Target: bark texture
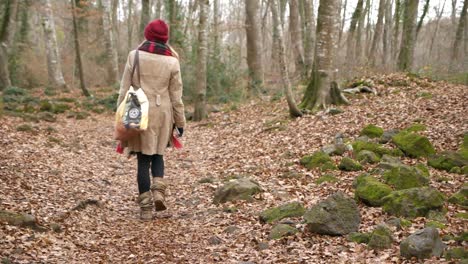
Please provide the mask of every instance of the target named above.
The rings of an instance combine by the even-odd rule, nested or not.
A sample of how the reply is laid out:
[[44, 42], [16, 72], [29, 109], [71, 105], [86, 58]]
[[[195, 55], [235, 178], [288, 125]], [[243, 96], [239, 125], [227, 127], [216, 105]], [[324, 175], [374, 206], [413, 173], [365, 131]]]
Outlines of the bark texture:
[[303, 34], [304, 38], [304, 61], [306, 69], [308, 76], [312, 67], [314, 56], [314, 47], [315, 25], [315, 18], [313, 10], [313, 1], [309, 0], [301, 0], [302, 18], [304, 26], [304, 30]]
[[386, 0], [380, 0], [379, 3], [378, 13], [378, 17], [375, 29], [374, 35], [370, 52], [370, 61], [372, 66], [376, 66], [377, 52], [380, 42], [382, 38], [384, 19]]
[[405, 0], [404, 14], [403, 29], [399, 55], [398, 60], [398, 69], [401, 71], [407, 71], [411, 69], [413, 62], [414, 50], [415, 46], [416, 34], [416, 23], [418, 8], [419, 0]]
[[208, 36], [207, 31], [208, 27], [208, 23], [207, 19], [209, 14], [209, 0], [199, 0], [200, 7], [199, 22], [199, 37], [198, 58], [196, 78], [197, 78], [196, 90], [195, 101], [195, 109], [193, 117], [194, 121], [200, 121], [204, 119], [206, 115], [206, 102], [205, 104], [207, 87], [206, 88], [207, 80], [207, 60], [208, 52], [207, 48], [208, 44]]
[[80, 47], [78, 28], [78, 26], [75, 11], [76, 13], [76, 10], [74, 0], [70, 0], [71, 2], [72, 19], [73, 27], [74, 43], [75, 45], [76, 63], [79, 72], [80, 86], [80, 87], [82, 91], [85, 96], [90, 97], [91, 95], [87, 89], [84, 77], [83, 67], [82, 63]]
[[458, 57], [463, 57], [467, 54], [463, 54], [460, 49], [461, 43], [462, 45], [463, 36], [467, 21], [467, 10], [468, 0], [464, 0], [463, 7], [460, 16], [454, 41], [453, 43], [452, 56], [451, 58], [452, 62], [452, 67], [455, 61], [456, 62]]
[[[296, 74], [301, 75], [303, 71], [304, 67], [304, 60], [302, 40], [302, 32], [300, 24], [299, 7], [298, 0], [289, 0], [290, 16], [290, 22], [289, 27], [290, 25], [291, 42], [295, 59]], [[272, 10], [276, 8], [276, 4], [275, 7], [271, 6]], [[271, 2], [270, 5], [274, 4], [275, 0], [272, 4]], [[282, 39], [282, 35], [281, 33], [281, 37]], [[282, 33], [282, 29], [281, 32]]]
[[13, 43], [14, 36], [16, 32], [16, 19], [18, 8], [18, 0], [11, 0], [6, 7], [7, 9], [5, 14], [4, 21], [0, 34], [0, 90], [1, 90], [12, 85], [8, 65], [8, 54], [11, 47]]
[[348, 63], [352, 63], [355, 60], [356, 56], [356, 45], [355, 37], [357, 38], [356, 39], [362, 37], [358, 34], [359, 35], [355, 36], [357, 26], [360, 19], [362, 15], [363, 9], [364, 0], [358, 0], [355, 10], [353, 13], [351, 20], [350, 27], [348, 31], [347, 44], [347, 49], [346, 60]]
[[118, 58], [117, 47], [116, 49], [114, 38], [115, 40], [114, 32], [111, 20], [111, 4], [110, 0], [101, 0], [102, 6], [102, 16], [104, 37], [104, 41], [106, 49], [106, 53], [108, 78], [108, 84], [114, 84], [119, 83], [119, 81]]
[[141, 12], [140, 25], [140, 31], [139, 29], [140, 36], [143, 36], [145, 27], [149, 22], [150, 20], [150, 10], [151, 12], [150, 5], [150, 0], [142, 0], [141, 2], [142, 8]]
[[249, 70], [249, 91], [251, 95], [257, 94], [263, 85], [264, 77], [264, 72], [262, 60], [262, 41], [260, 24], [259, 13], [259, 0], [245, 0], [246, 14], [246, 22], [245, 29], [246, 27], [247, 45], [247, 62]]

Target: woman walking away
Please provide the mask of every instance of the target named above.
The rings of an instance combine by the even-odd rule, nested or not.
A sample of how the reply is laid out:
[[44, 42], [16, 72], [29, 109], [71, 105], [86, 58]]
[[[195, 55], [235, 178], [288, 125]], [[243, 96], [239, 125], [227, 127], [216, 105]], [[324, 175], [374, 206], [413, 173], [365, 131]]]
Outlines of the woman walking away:
[[[153, 207], [157, 211], [166, 210], [165, 195], [167, 184], [164, 178], [164, 161], [163, 156], [172, 135], [173, 129], [177, 128], [179, 136], [183, 134], [185, 123], [184, 106], [182, 100], [182, 83], [178, 56], [167, 43], [169, 32], [167, 24], [161, 20], [153, 20], [145, 27], [144, 34], [146, 39], [137, 50], [129, 53], [122, 79], [119, 95], [118, 106], [123, 100], [132, 83], [137, 84], [143, 89], [149, 101], [148, 128], [136, 136], [123, 143], [123, 147], [128, 147], [128, 151], [137, 155], [138, 164], [137, 175], [139, 194], [138, 201], [141, 209], [139, 217], [143, 220], [151, 220]], [[137, 69], [133, 77], [132, 72], [135, 56], [138, 51]], [[152, 181], [149, 173], [151, 169]]]

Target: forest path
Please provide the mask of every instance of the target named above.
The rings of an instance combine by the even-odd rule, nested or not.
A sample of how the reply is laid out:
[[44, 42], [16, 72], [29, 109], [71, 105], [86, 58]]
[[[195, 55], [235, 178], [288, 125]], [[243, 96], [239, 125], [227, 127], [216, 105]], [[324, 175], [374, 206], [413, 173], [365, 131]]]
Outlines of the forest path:
[[[57, 222], [63, 232], [39, 232], [7, 225], [0, 226], [0, 235], [6, 239], [0, 242], [0, 257], [7, 257], [14, 263], [44, 262], [49, 263], [235, 263], [250, 261], [257, 263], [354, 263], [364, 260], [377, 263], [398, 261], [398, 242], [413, 231], [424, 226], [424, 222], [416, 221], [410, 229], [396, 232], [393, 248], [377, 252], [369, 250], [363, 245], [348, 242], [345, 237], [331, 237], [300, 233], [290, 238], [276, 241], [267, 240], [271, 225], [258, 223], [258, 213], [266, 208], [294, 200], [303, 202], [307, 208], [339, 189], [353, 196], [352, 182], [360, 172], [331, 172], [340, 179], [337, 183], [316, 184], [315, 180], [323, 174], [317, 171], [308, 171], [297, 163], [301, 157], [333, 141], [334, 136], [340, 132], [355, 138], [364, 125], [372, 123], [388, 129], [406, 127], [416, 121], [423, 122], [427, 127], [426, 134], [438, 150], [456, 150], [464, 132], [468, 131], [466, 87], [429, 82], [421, 83], [410, 82], [406, 87], [378, 85], [380, 96], [359, 96], [351, 98], [352, 105], [343, 108], [345, 112], [337, 116], [310, 115], [294, 120], [289, 119], [283, 102], [252, 102], [234, 110], [213, 113], [208, 120], [200, 123], [189, 123], [184, 136], [184, 150], [169, 149], [165, 157], [167, 178], [170, 182], [168, 197], [169, 211], [158, 214], [153, 221], [143, 222], [138, 219], [136, 172], [136, 161], [115, 153], [115, 143], [111, 137], [113, 130], [113, 115], [98, 115], [82, 121], [60, 117], [58, 123], [35, 123], [33, 132], [17, 132], [16, 127], [23, 122], [17, 118], [7, 117], [0, 125], [0, 185], [0, 209], [31, 213], [46, 227]], [[233, 175], [247, 175], [258, 181], [264, 191], [254, 203], [239, 202], [216, 206], [212, 204], [213, 193], [225, 178]], [[431, 169], [431, 185], [450, 195], [458, 189], [464, 177]], [[360, 205], [361, 221], [360, 231], [366, 232], [389, 217], [381, 209]], [[461, 233], [467, 225], [452, 217], [457, 210], [449, 206], [449, 224], [443, 233]], [[99, 206], [89, 205], [81, 210], [70, 210], [86, 199], [99, 200]], [[449, 178], [448, 183], [433, 180], [440, 176]], [[420, 96], [421, 92], [432, 93], [432, 98]], [[203, 178], [210, 178], [212, 183], [198, 183]], [[284, 178], [289, 174], [298, 174], [299, 178]], [[298, 219], [295, 225], [302, 229], [303, 225]], [[225, 208], [236, 209], [228, 213]]]

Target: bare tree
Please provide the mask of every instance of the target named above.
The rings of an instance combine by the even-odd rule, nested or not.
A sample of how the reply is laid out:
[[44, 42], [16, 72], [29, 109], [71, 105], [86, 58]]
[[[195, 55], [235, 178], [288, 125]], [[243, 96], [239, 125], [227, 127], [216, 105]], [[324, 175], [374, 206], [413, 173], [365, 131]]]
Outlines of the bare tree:
[[85, 96], [90, 97], [91, 97], [91, 95], [87, 89], [86, 86], [84, 76], [82, 61], [81, 56], [79, 37], [77, 21], [76, 16], [76, 9], [74, 0], [70, 0], [71, 2], [72, 19], [73, 27], [74, 41], [75, 45], [76, 63], [78, 68], [80, 81], [80, 86], [82, 91]]
[[127, 50], [131, 50], [133, 45], [132, 43], [133, 35], [133, 18], [132, 20], [133, 12], [133, 0], [128, 0], [128, 4], [127, 21]]
[[406, 0], [405, 3], [404, 11], [403, 30], [399, 56], [398, 59], [398, 69], [402, 71], [407, 71], [411, 69], [413, 62], [414, 50], [415, 46], [416, 34], [416, 23], [418, 8], [419, 0]]
[[451, 18], [451, 22], [454, 29], [456, 25], [456, 15], [457, 7], [456, 9], [457, 4], [457, 0], [452, 0]]
[[6, 11], [2, 27], [0, 33], [0, 90], [11, 85], [10, 73], [8, 67], [8, 53], [13, 43], [14, 36], [16, 32], [16, 20], [18, 8], [18, 0], [11, 0], [6, 7]]
[[142, 9], [141, 10], [140, 27], [140, 31], [139, 29], [140, 36], [143, 36], [145, 27], [149, 23], [150, 19], [150, 0], [141, 0]]
[[396, 59], [399, 49], [399, 41], [400, 29], [401, 9], [401, 1], [403, 0], [395, 0], [395, 4], [394, 21], [394, 29], [392, 41], [392, 60]]
[[423, 12], [417, 25], [416, 32], [416, 40], [418, 35], [422, 27], [424, 19], [429, 9], [429, 6], [430, 0], [426, 0], [425, 4], [423, 8]]
[[278, 57], [279, 63], [281, 70], [281, 74], [284, 93], [285, 93], [289, 109], [289, 112], [292, 117], [297, 117], [302, 116], [302, 112], [298, 108], [296, 103], [292, 92], [291, 83], [289, 77], [289, 71], [286, 62], [285, 48], [284, 44], [283, 35], [283, 29], [279, 23], [278, 12], [278, 6], [276, 0], [270, 0], [270, 6], [272, 15], [273, 23], [273, 41], [277, 42], [278, 52]]
[[199, 39], [198, 56], [196, 78], [197, 79], [195, 101], [195, 109], [193, 117], [194, 121], [200, 121], [204, 119], [206, 114], [206, 104], [205, 102], [206, 98], [207, 70], [208, 40], [208, 36], [207, 31], [208, 27], [209, 7], [209, 0], [200, 0], [199, 3], [200, 7], [199, 20]]
[[[362, 43], [363, 37], [364, 26], [366, 14], [366, 11], [367, 9], [363, 7], [359, 17], [357, 29], [356, 34], [355, 54], [355, 60], [359, 62], [362, 60], [363, 47]], [[369, 0], [365, 1], [368, 2], [368, 1]]]
[[100, 0], [103, 26], [104, 40], [106, 52], [108, 79], [108, 84], [114, 84], [119, 83], [118, 56], [117, 49], [115, 45], [114, 36], [112, 27], [111, 18], [111, 5], [110, 0]]
[[302, 101], [301, 106], [305, 108], [310, 109], [314, 112], [326, 108], [328, 104], [337, 104], [348, 103], [341, 93], [335, 80], [335, 73], [334, 56], [337, 43], [339, 24], [337, 23], [338, 13], [337, 5], [339, 0], [320, 0], [317, 23], [317, 42], [315, 48], [315, 56], [313, 70], [311, 80], [306, 90]]
[[[344, 27], [346, 20], [347, 2], [347, 0], [344, 0], [343, 11], [343, 15], [341, 17], [340, 29], [339, 33], [338, 44], [339, 46], [341, 43], [342, 37], [344, 29]], [[339, 9], [341, 10], [341, 8]], [[339, 12], [341, 13], [341, 11]]]
[[[302, 32], [299, 19], [299, 7], [298, 0], [289, 0], [290, 16], [289, 27], [290, 25], [291, 41], [293, 50], [295, 58], [296, 74], [300, 74], [303, 73], [304, 65], [304, 57], [303, 52], [304, 54], [302, 43]], [[272, 10], [277, 8], [272, 6], [271, 6]], [[272, 3], [276, 5], [275, 1]], [[282, 39], [282, 34], [281, 37]]]
[[245, 0], [246, 16], [246, 24], [245, 26], [246, 30], [247, 42], [247, 62], [249, 70], [249, 91], [251, 95], [258, 93], [260, 88], [262, 88], [264, 79], [264, 75], [261, 51], [262, 50], [261, 33], [259, 15], [259, 0]]
[[375, 29], [375, 31], [370, 52], [370, 61], [372, 66], [375, 66], [376, 62], [377, 52], [378, 46], [382, 38], [383, 24], [384, 17], [385, 11], [386, 0], [380, 0], [379, 2], [378, 15], [377, 23]]
[[[350, 27], [348, 31], [347, 44], [347, 49], [346, 60], [349, 64], [350, 63], [356, 58], [356, 42], [354, 39], [357, 25], [362, 15], [363, 9], [364, 0], [358, 0], [355, 10], [353, 13], [351, 20]], [[355, 38], [360, 38], [361, 36], [359, 35]]]
[[64, 79], [61, 65], [61, 61], [57, 44], [57, 40], [55, 26], [55, 22], [50, 0], [42, 0], [41, 3], [44, 7], [44, 11], [42, 15], [42, 24], [44, 31], [44, 37], [46, 49], [48, 72], [48, 77], [49, 83], [52, 87], [62, 89], [62, 90], [66, 89], [66, 84]]
[[315, 23], [314, 11], [313, 6], [313, 1], [309, 0], [301, 0], [301, 6], [302, 12], [301, 12], [304, 30], [303, 32], [304, 40], [304, 61], [307, 74], [308, 75], [311, 69], [313, 61], [314, 55], [314, 48], [313, 50], [314, 45]]
[[432, 53], [435, 39], [436, 39], [440, 25], [440, 21], [442, 17], [443, 14], [446, 1], [447, 0], [444, 0], [444, 1], [441, 8], [440, 9], [436, 8], [435, 7], [436, 15], [436, 24], [434, 32], [431, 39], [431, 42], [428, 54], [428, 56]]
[[454, 66], [454, 62], [456, 62], [458, 57], [463, 57], [467, 54], [463, 54], [460, 50], [460, 48], [463, 36], [467, 21], [466, 22], [467, 14], [467, 10], [468, 0], [464, 0], [463, 7], [460, 16], [457, 28], [456, 35], [454, 40], [453, 45], [451, 60], [452, 61], [451, 65], [452, 69]]
[[393, 0], [388, 0], [386, 1], [385, 10], [385, 21], [384, 25], [383, 42], [383, 51], [382, 60], [383, 60], [382, 64], [386, 67], [389, 59], [391, 58], [390, 53], [391, 52], [390, 45], [391, 36], [392, 22], [392, 14], [391, 7], [392, 9]]

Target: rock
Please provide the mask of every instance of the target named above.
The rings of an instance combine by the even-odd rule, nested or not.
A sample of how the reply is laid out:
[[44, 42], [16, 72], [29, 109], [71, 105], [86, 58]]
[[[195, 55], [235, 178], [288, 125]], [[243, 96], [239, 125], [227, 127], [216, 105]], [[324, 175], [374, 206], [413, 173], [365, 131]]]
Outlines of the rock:
[[378, 155], [380, 157], [381, 157], [386, 154], [388, 155], [395, 156], [402, 156], [402, 154], [401, 150], [396, 149], [392, 149], [386, 148], [378, 143], [361, 141], [357, 140], [352, 143], [352, 146], [355, 153], [359, 153], [360, 151], [365, 150], [371, 151]]
[[400, 159], [389, 155], [383, 155], [378, 166], [379, 168], [387, 170], [391, 170], [392, 169], [403, 165], [403, 164]]
[[345, 145], [341, 143], [342, 144], [332, 144], [324, 146], [321, 150], [325, 153], [329, 155], [341, 155], [346, 152], [346, 147]]
[[450, 172], [454, 167], [458, 167], [460, 168], [466, 166], [468, 166], [468, 158], [464, 158], [460, 153], [447, 151], [439, 154], [433, 155], [428, 158], [427, 164], [432, 167], [436, 169], [443, 170]]
[[363, 129], [360, 134], [360, 136], [367, 136], [370, 138], [379, 138], [383, 135], [384, 131], [383, 129], [379, 127], [372, 124], [370, 124], [363, 128]]
[[258, 242], [257, 247], [258, 250], [260, 251], [265, 250], [269, 248], [269, 244], [265, 242]]
[[328, 154], [325, 153], [321, 151], [317, 151], [311, 155], [307, 155], [303, 157], [300, 161], [300, 163], [309, 169], [319, 168], [323, 171], [336, 169], [336, 167], [333, 161]]
[[326, 199], [318, 203], [305, 213], [304, 218], [307, 230], [314, 233], [330, 235], [344, 235], [357, 231], [360, 223], [360, 217], [358, 208], [355, 201], [342, 192], [337, 192]]
[[337, 182], [338, 180], [339, 179], [334, 176], [329, 174], [325, 174], [327, 175], [324, 175], [318, 178], [315, 182], [317, 184], [321, 184], [325, 182]]
[[429, 169], [425, 165], [421, 163], [417, 163], [414, 167], [417, 171], [418, 170], [421, 175], [428, 177], [430, 177], [430, 173]]
[[393, 242], [392, 233], [389, 227], [385, 225], [378, 225], [373, 231], [371, 234], [369, 241], [368, 246], [373, 249], [383, 249], [390, 248]]
[[358, 136], [360, 137], [356, 138], [356, 141], [366, 142], [370, 142], [372, 140], [367, 136]]
[[238, 179], [234, 179], [229, 181], [222, 186], [218, 188], [215, 194], [213, 201], [214, 204], [224, 203], [228, 201], [244, 200], [249, 201], [253, 201], [252, 195], [259, 193], [261, 189], [258, 183], [250, 179], [246, 178], [240, 178]]
[[409, 166], [405, 165], [401, 165], [383, 173], [383, 177], [386, 183], [392, 185], [398, 190], [427, 186], [429, 185], [429, 179], [424, 175], [422, 173], [419, 169]]
[[427, 157], [431, 155], [435, 154], [435, 149], [427, 138], [423, 136], [413, 133], [402, 131], [394, 136], [392, 139], [395, 144], [408, 156], [414, 158], [423, 157]]
[[435, 189], [430, 187], [424, 187], [422, 188], [412, 188], [398, 191], [394, 191], [382, 199], [383, 203], [383, 210], [388, 213], [399, 216], [414, 218], [420, 216], [426, 216], [430, 210], [439, 210], [443, 207], [445, 198], [444, 195]]
[[437, 229], [430, 227], [417, 231], [401, 242], [400, 247], [400, 252], [401, 256], [409, 259], [415, 257], [418, 259], [425, 259], [430, 258], [433, 256], [440, 257], [445, 247], [439, 236]]
[[457, 259], [461, 259], [463, 260], [468, 259], [468, 252], [465, 248], [461, 247], [455, 247], [457, 248], [452, 248], [446, 251], [444, 255], [444, 258], [448, 260]]
[[11, 225], [22, 227], [35, 227], [36, 225], [36, 220], [34, 216], [28, 214], [22, 213], [18, 213], [4, 210], [0, 210], [0, 222], [6, 222]]
[[392, 217], [388, 220], [387, 220], [386, 224], [396, 227], [397, 230], [401, 230], [404, 227], [409, 227], [412, 225], [411, 221], [405, 220], [407, 219], [401, 218]]
[[385, 131], [384, 132], [380, 138], [378, 143], [385, 144], [391, 141], [393, 137], [394, 136], [400, 132], [400, 131], [396, 129], [393, 129]]
[[269, 237], [271, 239], [280, 239], [284, 237], [293, 235], [297, 233], [298, 231], [297, 229], [289, 225], [285, 224], [278, 224], [274, 226], [270, 232]]
[[284, 218], [289, 217], [299, 217], [304, 215], [305, 209], [301, 203], [297, 202], [292, 202], [280, 206], [268, 209], [264, 211], [260, 214], [260, 221], [264, 223], [271, 223]]
[[425, 131], [427, 128], [424, 124], [416, 123], [414, 124], [413, 124], [407, 128], [402, 131], [409, 132], [414, 132]]
[[340, 170], [347, 171], [358, 171], [363, 169], [362, 165], [360, 164], [356, 161], [348, 157], [343, 157], [338, 167]]
[[369, 242], [371, 233], [367, 233], [351, 232], [347, 237], [348, 240], [357, 243], [362, 243], [366, 244]]
[[38, 118], [38, 119], [49, 122], [56, 122], [56, 118], [52, 113], [48, 112], [40, 112], [40, 114], [39, 112], [37, 116]]
[[457, 204], [459, 205], [468, 207], [468, 183], [465, 183], [460, 190], [452, 195], [448, 200], [450, 203]]
[[225, 230], [224, 228], [224, 232], [228, 234], [233, 234], [239, 232], [241, 229], [239, 227], [235, 226], [228, 226]]
[[368, 164], [366, 163], [373, 164], [378, 163], [380, 160], [379, 156], [374, 153], [374, 152], [367, 150], [363, 150], [359, 152], [357, 156], [357, 160], [362, 164]]
[[212, 236], [208, 239], [208, 243], [211, 245], [218, 245], [222, 244], [223, 240], [217, 236]]
[[462, 174], [462, 169], [459, 167], [454, 167], [448, 172], [452, 173], [457, 174]]
[[437, 211], [431, 210], [433, 211], [429, 211], [426, 217], [428, 219], [436, 221], [443, 223], [447, 223], [446, 214], [445, 212]]
[[388, 195], [393, 191], [391, 187], [385, 184], [380, 182], [375, 178], [368, 175], [364, 174], [357, 177], [355, 187], [356, 185], [355, 197], [367, 204], [371, 206], [382, 206], [382, 198]]

